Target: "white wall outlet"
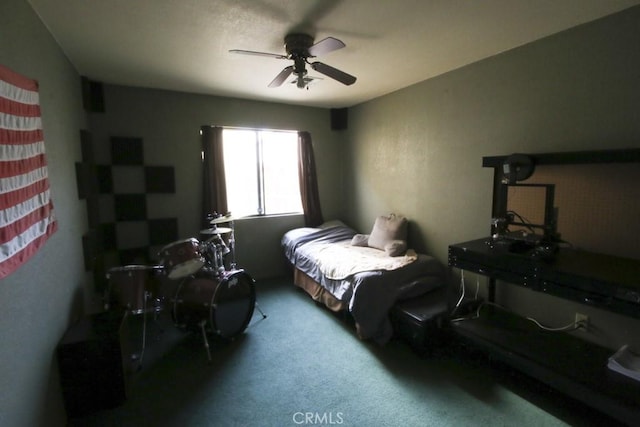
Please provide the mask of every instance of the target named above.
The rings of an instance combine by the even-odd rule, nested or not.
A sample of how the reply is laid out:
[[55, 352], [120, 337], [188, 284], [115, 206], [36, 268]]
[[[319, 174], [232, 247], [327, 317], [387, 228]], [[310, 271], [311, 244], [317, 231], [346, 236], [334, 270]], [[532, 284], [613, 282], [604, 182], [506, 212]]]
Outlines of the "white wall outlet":
[[579, 313], [575, 313], [575, 319], [574, 323], [577, 328], [583, 330], [583, 331], [587, 331], [589, 327], [589, 316], [585, 314]]

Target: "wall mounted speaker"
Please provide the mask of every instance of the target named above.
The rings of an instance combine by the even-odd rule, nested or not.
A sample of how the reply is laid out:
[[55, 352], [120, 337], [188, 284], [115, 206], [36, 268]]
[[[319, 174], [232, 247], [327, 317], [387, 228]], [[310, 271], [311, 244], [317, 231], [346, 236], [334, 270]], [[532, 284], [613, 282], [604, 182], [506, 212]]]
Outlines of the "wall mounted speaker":
[[348, 127], [348, 108], [343, 108], [339, 109], [330, 109], [331, 121], [331, 130], [346, 130]]
[[88, 112], [103, 113], [105, 112], [105, 107], [103, 87], [102, 83], [89, 80], [87, 77], [81, 77], [81, 84], [84, 110]]

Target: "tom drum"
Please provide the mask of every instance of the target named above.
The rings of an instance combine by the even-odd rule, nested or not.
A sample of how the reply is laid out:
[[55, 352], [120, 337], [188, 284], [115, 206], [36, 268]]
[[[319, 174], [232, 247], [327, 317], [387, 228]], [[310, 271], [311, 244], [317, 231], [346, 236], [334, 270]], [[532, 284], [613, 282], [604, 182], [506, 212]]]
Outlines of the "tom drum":
[[159, 254], [161, 261], [168, 273], [168, 278], [173, 279], [183, 278], [192, 275], [201, 269], [204, 265], [206, 261], [200, 250], [200, 244], [198, 240], [194, 238], [190, 238], [169, 244], [160, 250]]

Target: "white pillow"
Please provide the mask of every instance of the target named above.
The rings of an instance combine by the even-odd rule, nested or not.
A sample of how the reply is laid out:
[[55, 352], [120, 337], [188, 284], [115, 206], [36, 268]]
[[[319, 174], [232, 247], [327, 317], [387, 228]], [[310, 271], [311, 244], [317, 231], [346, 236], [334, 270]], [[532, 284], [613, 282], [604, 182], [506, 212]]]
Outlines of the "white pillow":
[[366, 247], [368, 246], [368, 243], [369, 235], [365, 234], [357, 234], [353, 236], [353, 237], [350, 244], [353, 246], [357, 246]]
[[396, 241], [405, 241], [405, 250], [406, 248], [407, 230], [408, 222], [406, 218], [402, 216], [398, 216], [392, 213], [388, 216], [380, 216], [376, 219], [368, 241], [368, 246], [382, 250], [385, 250], [386, 246]]
[[393, 240], [385, 245], [384, 249], [387, 255], [391, 257], [395, 257], [404, 255], [407, 250], [407, 244], [405, 240]]

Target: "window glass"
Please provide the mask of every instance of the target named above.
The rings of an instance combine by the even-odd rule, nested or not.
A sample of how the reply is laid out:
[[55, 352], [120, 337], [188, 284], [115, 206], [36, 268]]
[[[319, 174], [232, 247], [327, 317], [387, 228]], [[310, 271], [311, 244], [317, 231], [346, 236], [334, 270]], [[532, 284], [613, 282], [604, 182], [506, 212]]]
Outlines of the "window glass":
[[227, 191], [228, 209], [236, 216], [281, 214], [286, 213], [300, 213], [302, 210], [298, 178], [297, 132], [248, 130], [244, 129], [223, 129], [223, 145]]

